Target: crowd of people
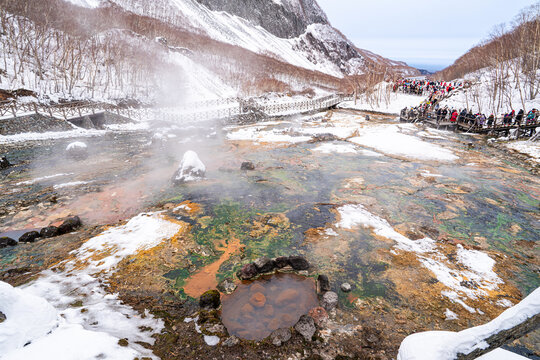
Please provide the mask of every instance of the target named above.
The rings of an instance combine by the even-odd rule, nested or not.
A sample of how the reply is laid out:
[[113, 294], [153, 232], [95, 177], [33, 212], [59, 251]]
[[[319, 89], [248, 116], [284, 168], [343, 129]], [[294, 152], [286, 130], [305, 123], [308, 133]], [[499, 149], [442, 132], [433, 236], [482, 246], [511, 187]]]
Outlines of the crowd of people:
[[525, 116], [525, 112], [522, 108], [516, 114], [515, 110], [504, 114], [498, 118], [493, 114], [487, 116], [482, 113], [475, 113], [471, 110], [463, 109], [454, 109], [447, 106], [443, 107], [436, 104], [432, 107], [429, 103], [425, 103], [420, 106], [408, 109], [404, 108], [401, 112], [402, 117], [410, 119], [436, 119], [437, 123], [446, 122], [454, 123], [459, 122], [478, 127], [488, 127], [518, 125], [522, 126], [525, 125], [535, 124], [539, 121], [540, 113], [537, 109], [532, 109]]
[[415, 79], [403, 79], [394, 83], [393, 88], [393, 92], [398, 92], [423, 96], [442, 96], [447, 94], [454, 90], [463, 86], [463, 83], [459, 82], [451, 82], [435, 81]]

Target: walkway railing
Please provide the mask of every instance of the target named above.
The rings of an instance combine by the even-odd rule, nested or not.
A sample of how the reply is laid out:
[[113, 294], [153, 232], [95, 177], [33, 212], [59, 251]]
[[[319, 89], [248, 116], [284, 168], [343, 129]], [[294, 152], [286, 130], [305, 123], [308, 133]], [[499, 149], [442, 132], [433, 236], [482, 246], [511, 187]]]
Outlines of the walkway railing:
[[107, 111], [139, 121], [159, 120], [164, 121], [199, 121], [230, 118], [255, 111], [259, 111], [268, 116], [275, 116], [319, 110], [332, 107], [345, 100], [349, 97], [342, 95], [331, 95], [324, 97], [308, 100], [303, 100], [284, 102], [273, 101], [267, 102], [257, 99], [230, 98], [209, 100], [181, 105], [173, 108], [141, 107], [124, 107], [106, 103], [81, 101], [50, 105], [34, 103], [22, 103], [14, 101], [6, 101], [0, 102], [0, 117], [17, 117], [32, 113], [38, 113], [66, 120]]

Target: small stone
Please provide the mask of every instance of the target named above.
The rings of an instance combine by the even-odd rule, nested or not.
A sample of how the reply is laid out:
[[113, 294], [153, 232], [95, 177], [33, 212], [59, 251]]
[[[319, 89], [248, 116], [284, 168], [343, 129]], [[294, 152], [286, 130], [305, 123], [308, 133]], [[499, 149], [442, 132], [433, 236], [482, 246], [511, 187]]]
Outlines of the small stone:
[[258, 272], [256, 266], [252, 263], [243, 266], [241, 270], [237, 273], [237, 276], [242, 280], [248, 280], [253, 278], [257, 276]]
[[222, 345], [224, 346], [231, 347], [237, 345], [240, 341], [237, 337], [233, 335], [234, 336], [230, 336], [230, 337], [223, 341]]
[[119, 345], [123, 347], [127, 347], [129, 344], [128, 340], [125, 338], [118, 340], [118, 345]]
[[237, 287], [236, 283], [235, 285], [232, 279], [228, 278], [225, 278], [219, 285], [218, 283], [217, 289], [223, 293], [228, 294], [232, 294]]
[[306, 315], [302, 315], [297, 323], [294, 327], [296, 331], [297, 331], [304, 337], [306, 341], [311, 341], [312, 338], [315, 333], [316, 329], [314, 321], [310, 316]]
[[266, 302], [266, 298], [263, 293], [257, 292], [251, 297], [249, 301], [251, 305], [252, 305], [255, 307], [260, 308], [264, 306]]
[[221, 304], [220, 299], [220, 295], [219, 291], [215, 290], [210, 290], [201, 295], [201, 296], [199, 300], [199, 306], [202, 308], [208, 308], [217, 309], [220, 305]]
[[325, 275], [319, 275], [317, 279], [317, 283], [319, 292], [322, 293], [329, 291], [330, 291], [330, 283], [328, 277]]
[[328, 319], [328, 314], [326, 310], [322, 307], [318, 307], [311, 309], [308, 314], [314, 321], [317, 326], [321, 327]]
[[267, 257], [263, 257], [256, 259], [253, 263], [257, 269], [257, 270], [260, 274], [265, 273], [273, 271], [275, 267], [275, 262]]
[[7, 237], [1, 237], [0, 240], [0, 248], [4, 248], [8, 246], [15, 246], [19, 243], [17, 241], [11, 238]]
[[350, 292], [352, 290], [352, 286], [348, 283], [343, 283], [340, 288], [344, 292]]
[[6, 169], [11, 166], [11, 164], [6, 157], [5, 158], [4, 156], [0, 158], [0, 169]]
[[272, 343], [277, 346], [281, 346], [284, 343], [291, 339], [292, 334], [291, 333], [290, 329], [286, 328], [282, 328], [272, 332], [270, 336]]
[[287, 257], [279, 257], [274, 260], [276, 267], [280, 269], [285, 267], [289, 265], [289, 258]]
[[309, 262], [303, 257], [301, 256], [290, 256], [289, 259], [289, 263], [294, 270], [308, 270], [310, 266]]
[[7, 319], [5, 314], [0, 311], [0, 323], [2, 323]]
[[22, 243], [31, 243], [35, 242], [36, 239], [40, 237], [40, 234], [36, 231], [31, 231], [24, 234], [19, 238], [19, 242]]
[[328, 311], [330, 311], [336, 307], [338, 302], [338, 296], [335, 292], [329, 291], [323, 295], [321, 302], [321, 306], [327, 310]]
[[248, 162], [243, 162], [241, 165], [241, 170], [246, 170], [251, 171], [255, 170], [255, 166], [252, 162], [246, 161]]
[[58, 227], [54, 226], [50, 226], [48, 227], [42, 228], [40, 232], [40, 236], [43, 238], [51, 238], [59, 235], [59, 231]]
[[67, 219], [58, 227], [59, 233], [59, 235], [61, 235], [69, 233], [74, 231], [79, 228], [82, 224], [80, 219], [78, 216], [74, 216]]

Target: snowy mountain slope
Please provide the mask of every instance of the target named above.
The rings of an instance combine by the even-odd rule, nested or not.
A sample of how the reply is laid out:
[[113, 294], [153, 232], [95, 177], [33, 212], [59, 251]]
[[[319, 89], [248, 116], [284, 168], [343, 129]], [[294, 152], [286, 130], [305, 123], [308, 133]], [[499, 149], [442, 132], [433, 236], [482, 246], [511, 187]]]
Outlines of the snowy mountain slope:
[[[394, 62], [377, 56], [366, 56], [338, 31], [330, 25], [324, 13], [314, 0], [251, 0], [244, 2], [226, 0], [213, 1], [203, 0], [158, 0], [150, 4], [143, 0], [110, 0], [111, 2], [135, 13], [152, 17], [194, 30], [216, 40], [245, 48], [254, 52], [271, 56], [297, 66], [335, 76], [342, 77], [346, 75], [365, 73], [367, 61], [394, 67]], [[396, 70], [405, 72], [409, 75], [416, 74], [416, 70], [400, 63]]]

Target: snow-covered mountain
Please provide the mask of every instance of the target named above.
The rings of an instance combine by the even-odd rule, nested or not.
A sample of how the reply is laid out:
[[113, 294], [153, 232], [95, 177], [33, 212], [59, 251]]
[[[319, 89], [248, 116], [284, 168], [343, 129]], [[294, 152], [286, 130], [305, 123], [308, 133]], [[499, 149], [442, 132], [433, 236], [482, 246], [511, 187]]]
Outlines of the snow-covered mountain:
[[[345, 77], [365, 73], [381, 67], [405, 75], [417, 74], [417, 70], [402, 63], [389, 60], [365, 50], [359, 49], [329, 23], [325, 14], [314, 0], [215, 0], [28, 0], [23, 3], [13, 0], [1, 0], [4, 22], [12, 28], [0, 35], [0, 53], [4, 58], [5, 70], [0, 65], [0, 88], [9, 89], [26, 88], [41, 94], [50, 94], [49, 98], [96, 98], [101, 100], [127, 98], [151, 101], [168, 98], [168, 102], [199, 100], [205, 98], [257, 94], [270, 91], [324, 93], [347, 90]], [[75, 56], [78, 61], [67, 61]]]
[[315, 0], [248, 0], [244, 1], [224, 0], [155, 0], [150, 2], [146, 0], [102, 0], [68, 0], [72, 3], [88, 7], [117, 5], [136, 14], [153, 17], [207, 36], [218, 41], [238, 46], [260, 54], [269, 55], [293, 65], [339, 77], [364, 73], [366, 69], [366, 62], [372, 62], [393, 68], [402, 73], [409, 75], [417, 74], [417, 70], [402, 63], [389, 60], [366, 51], [360, 50], [330, 24], [325, 14]]

